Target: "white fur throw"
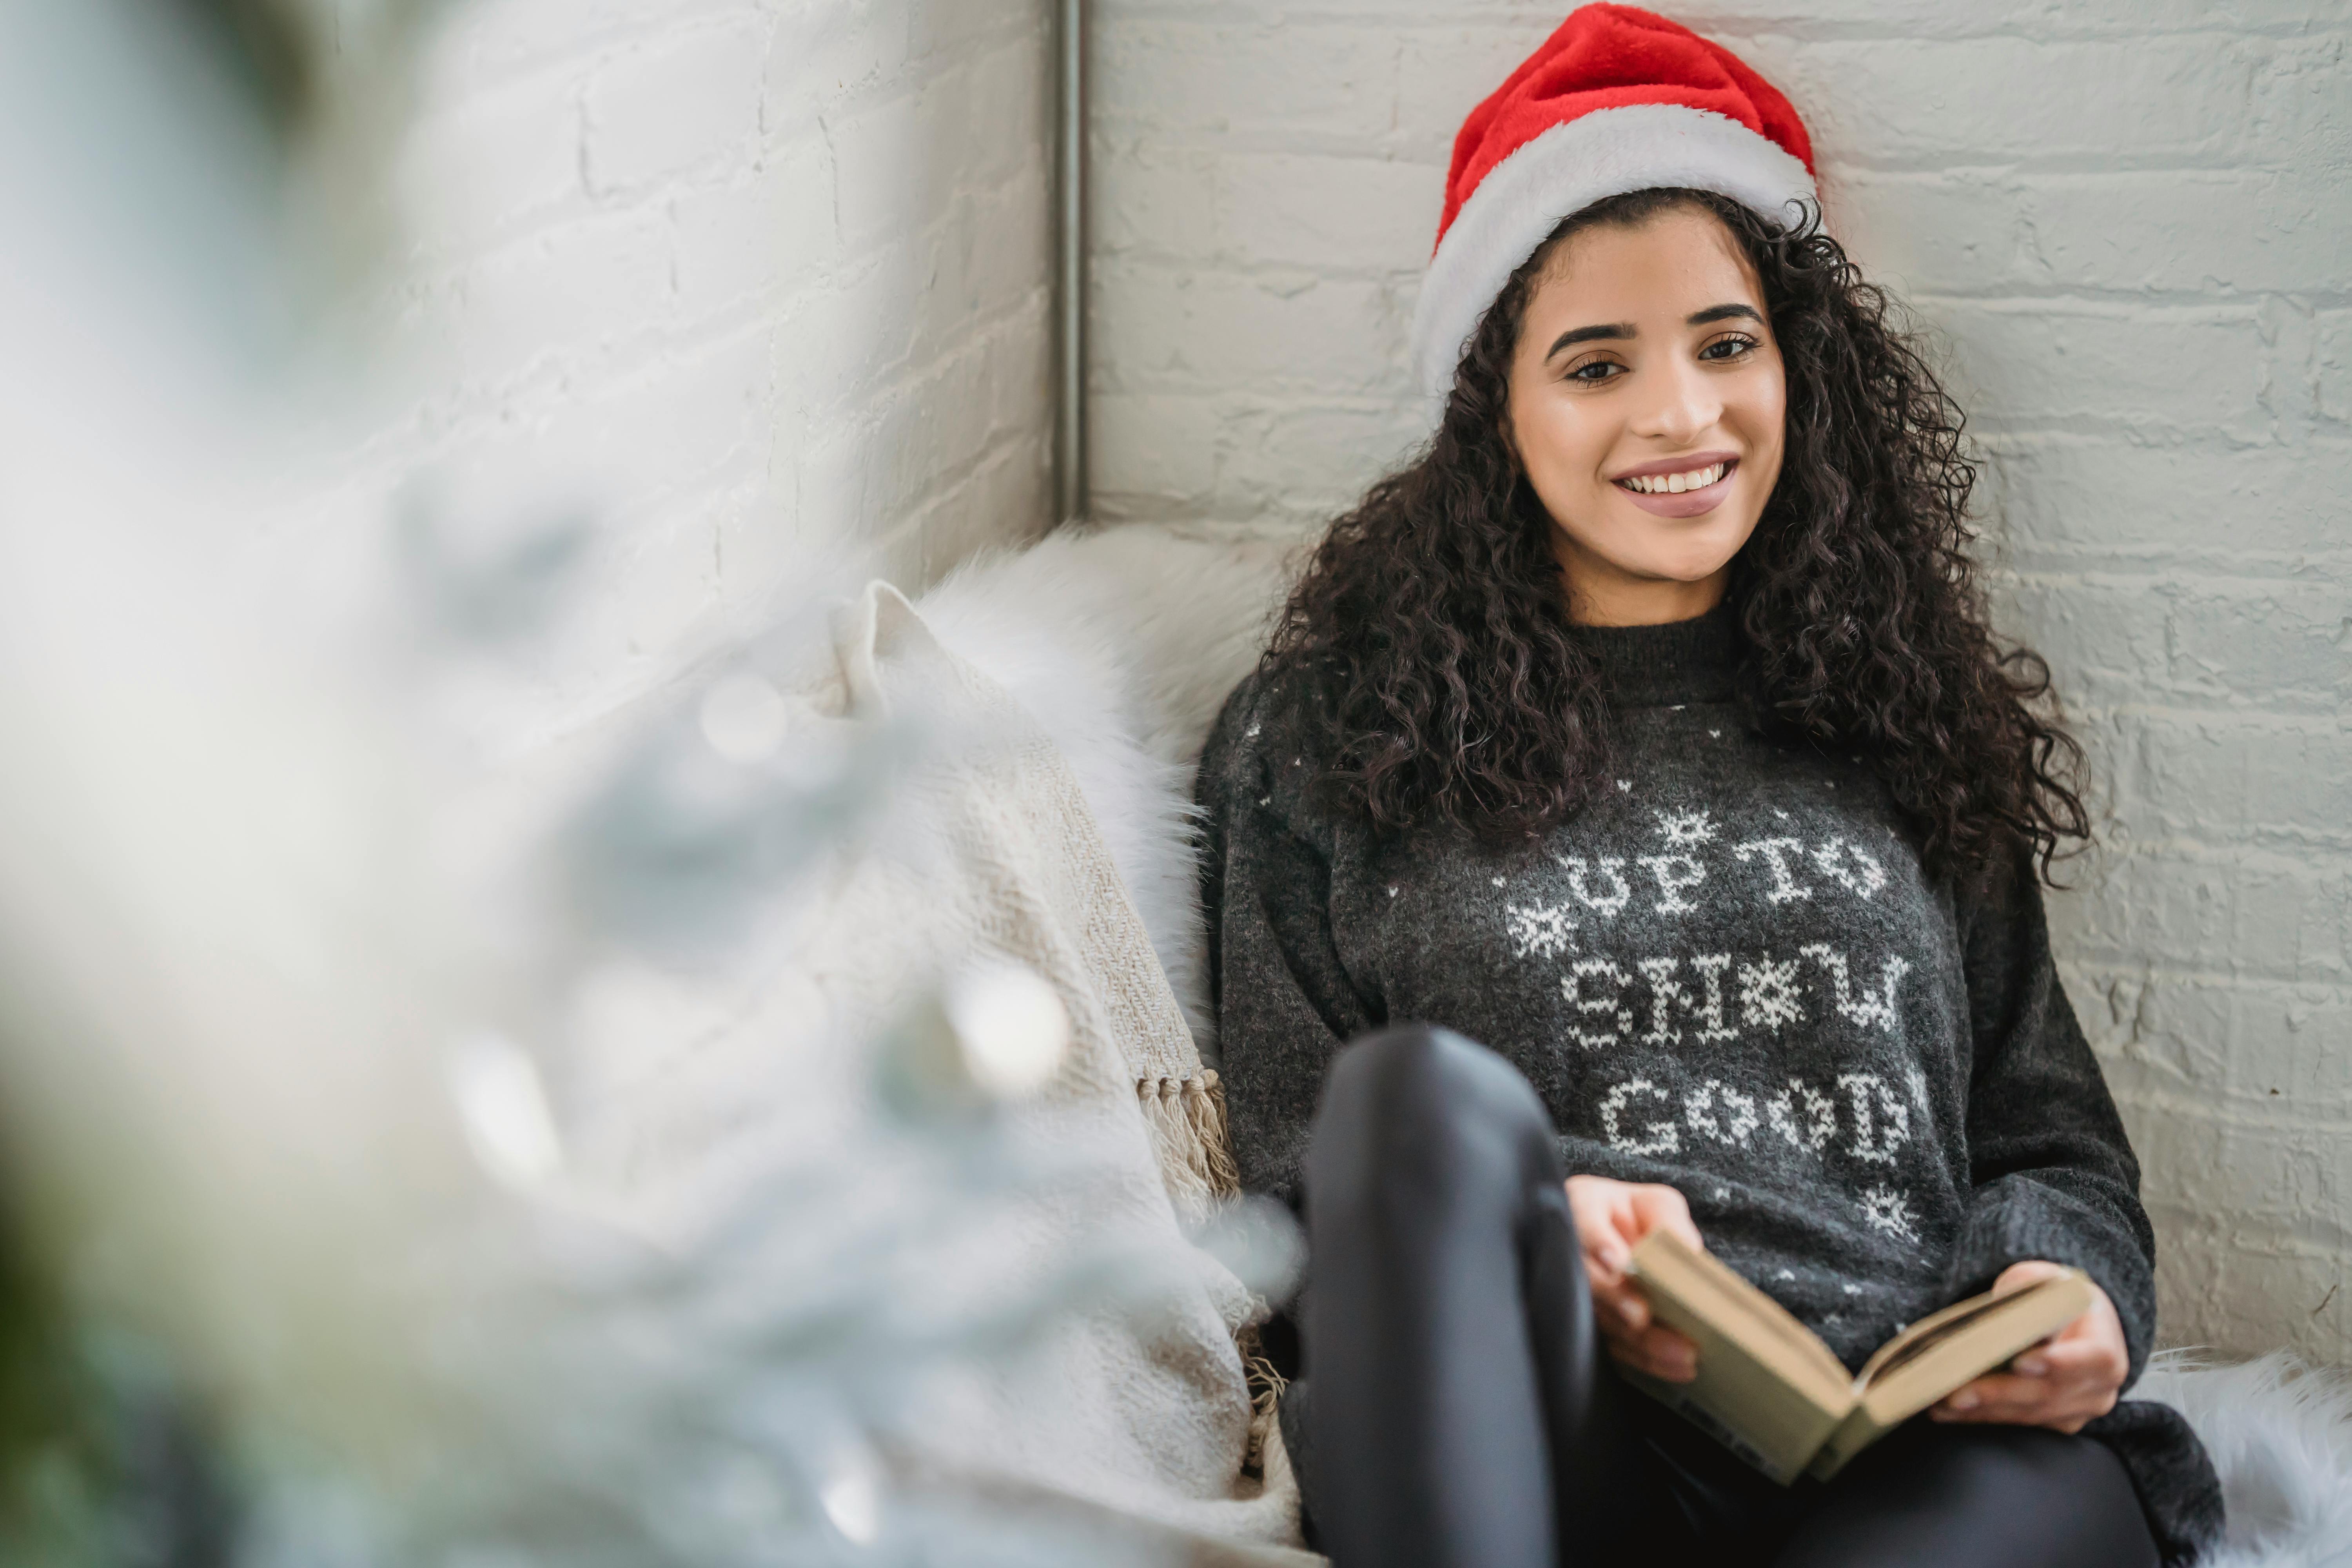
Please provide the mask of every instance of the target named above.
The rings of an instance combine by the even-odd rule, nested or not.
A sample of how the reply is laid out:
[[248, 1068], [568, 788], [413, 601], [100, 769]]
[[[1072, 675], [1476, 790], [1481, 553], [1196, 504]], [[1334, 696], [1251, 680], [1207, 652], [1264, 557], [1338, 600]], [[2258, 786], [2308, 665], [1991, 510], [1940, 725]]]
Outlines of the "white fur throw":
[[[1058, 532], [1024, 553], [987, 557], [967, 567], [923, 599], [922, 613], [942, 641], [987, 671], [1028, 710], [1067, 758], [1197, 1037], [1208, 1042], [1201, 927], [1189, 827], [1191, 773], [1221, 702], [1251, 668], [1287, 577], [1288, 552], [1262, 539], [1216, 537], [1138, 524], [1091, 532]], [[2304, 1371], [2284, 1352], [2238, 1366], [2198, 1366], [2176, 1352], [2158, 1358], [2135, 1393], [2180, 1407], [2199, 1431], [2222, 1478], [2231, 1511], [2228, 1536], [2210, 1568], [2352, 1568], [2352, 1393], [2333, 1374]]]
[[1189, 832], [1192, 774], [1210, 727], [1226, 698], [1254, 665], [1287, 574], [1283, 551], [1267, 542], [1186, 536], [1159, 527], [1132, 526], [1091, 532], [1059, 531], [1023, 552], [983, 555], [923, 596], [919, 613], [939, 640], [983, 670], [1033, 715], [1072, 765], [1197, 1040], [1211, 1041], [1195, 864]]

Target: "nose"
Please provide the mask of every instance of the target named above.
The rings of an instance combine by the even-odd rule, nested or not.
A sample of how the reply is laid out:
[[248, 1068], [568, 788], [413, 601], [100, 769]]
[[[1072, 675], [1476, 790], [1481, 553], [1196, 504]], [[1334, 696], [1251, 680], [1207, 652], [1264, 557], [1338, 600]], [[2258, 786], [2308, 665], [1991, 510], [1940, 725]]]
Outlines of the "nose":
[[1698, 365], [1675, 356], [1658, 376], [1650, 377], [1649, 399], [1631, 423], [1634, 434], [1677, 447], [1690, 445], [1719, 421], [1724, 408], [1720, 395]]

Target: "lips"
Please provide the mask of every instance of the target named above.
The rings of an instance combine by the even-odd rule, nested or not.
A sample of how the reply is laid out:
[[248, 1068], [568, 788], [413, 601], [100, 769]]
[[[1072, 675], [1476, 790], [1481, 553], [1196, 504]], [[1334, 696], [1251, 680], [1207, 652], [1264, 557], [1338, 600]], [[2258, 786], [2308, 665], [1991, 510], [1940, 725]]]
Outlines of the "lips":
[[[1630, 502], [1655, 516], [1678, 519], [1696, 517], [1712, 510], [1727, 497], [1740, 460], [1731, 454], [1702, 453], [1681, 458], [1663, 460], [1616, 477], [1612, 483]], [[1720, 475], [1710, 482], [1677, 491], [1665, 488], [1678, 479], [1701, 479], [1709, 470], [1720, 468]], [[1636, 488], [1636, 482], [1659, 487], [1646, 490]]]

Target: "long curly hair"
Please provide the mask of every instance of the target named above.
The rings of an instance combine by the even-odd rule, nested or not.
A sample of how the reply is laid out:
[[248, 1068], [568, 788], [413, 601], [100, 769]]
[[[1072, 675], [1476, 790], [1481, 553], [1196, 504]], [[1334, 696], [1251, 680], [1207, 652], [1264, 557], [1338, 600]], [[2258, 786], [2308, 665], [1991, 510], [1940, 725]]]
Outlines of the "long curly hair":
[[1993, 637], [1972, 554], [1969, 509], [1976, 477], [1958, 410], [1880, 289], [1867, 282], [1811, 211], [1784, 226], [1711, 192], [1659, 188], [1606, 199], [1569, 216], [1500, 291], [1465, 349], [1438, 429], [1419, 455], [1330, 525], [1287, 603], [1262, 666], [1270, 676], [1307, 675], [1309, 725], [1327, 761], [1318, 793], [1388, 835], [1443, 821], [1495, 842], [1522, 837], [1571, 817], [1610, 774], [1610, 694], [1571, 624], [1548, 517], [1506, 438], [1509, 373], [1526, 308], [1548, 259], [1570, 235], [1597, 224], [1635, 225], [1675, 205], [1713, 213], [1755, 268], [1787, 374], [1785, 458], [1776, 487], [1732, 570], [1727, 600], [1741, 637], [1741, 699], [1756, 729], [1788, 742], [1866, 756], [1910, 823], [1930, 876], [1948, 878], [1987, 866], [2022, 838], [2046, 879], [2062, 847], [2088, 839], [2082, 750], [2061, 722], [2043, 659]]

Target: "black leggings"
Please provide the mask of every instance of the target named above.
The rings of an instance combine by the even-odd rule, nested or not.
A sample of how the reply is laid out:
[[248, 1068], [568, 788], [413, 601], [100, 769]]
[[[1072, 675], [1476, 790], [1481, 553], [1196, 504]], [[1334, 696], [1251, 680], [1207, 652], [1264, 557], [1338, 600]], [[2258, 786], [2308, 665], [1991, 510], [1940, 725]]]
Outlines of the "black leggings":
[[1615, 1376], [1598, 1336], [1549, 1117], [1526, 1079], [1496, 1055], [1446, 1031], [1406, 1026], [1363, 1037], [1339, 1054], [1316, 1118], [1305, 1173], [1313, 1282], [1299, 1304], [1306, 1371], [1285, 1413], [1316, 1539], [1341, 1568], [1544, 1568], [1587, 1563], [1700, 1562], [1830, 1568], [1895, 1563], [1927, 1568], [2154, 1568], [2158, 1554], [2129, 1479], [2116, 1456], [2097, 1441], [2033, 1428], [1908, 1423], [1828, 1482], [1779, 1488]]

